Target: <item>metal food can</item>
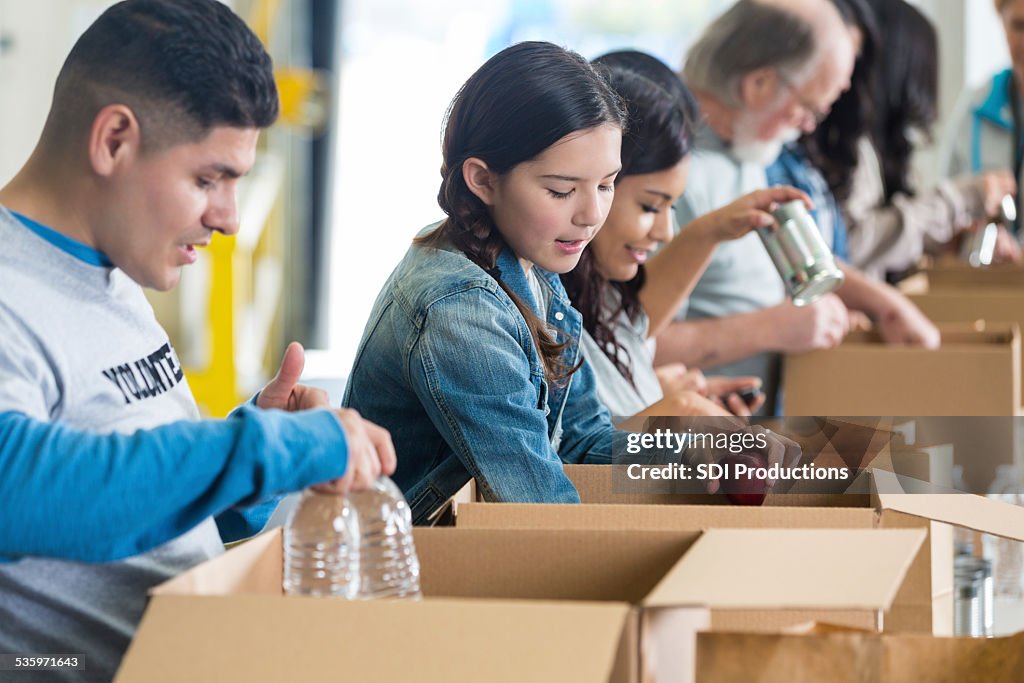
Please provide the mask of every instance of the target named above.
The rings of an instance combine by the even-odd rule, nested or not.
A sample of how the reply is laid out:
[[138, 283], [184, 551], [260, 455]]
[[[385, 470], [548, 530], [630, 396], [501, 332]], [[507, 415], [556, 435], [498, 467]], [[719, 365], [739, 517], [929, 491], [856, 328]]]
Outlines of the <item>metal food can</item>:
[[1012, 233], [1016, 219], [1016, 204], [1013, 196], [1008, 194], [1001, 201], [998, 215], [992, 218], [982, 227], [972, 232], [964, 239], [962, 247], [962, 257], [971, 266], [977, 268], [988, 266], [993, 263], [1000, 224]]
[[772, 212], [778, 224], [776, 229], [758, 227], [757, 232], [784, 282], [787, 290], [795, 305], [800, 306], [810, 304], [839, 287], [843, 283], [844, 275], [837, 265], [831, 251], [825, 243], [815, 222], [802, 201], [795, 200], [780, 205]]
[[989, 222], [985, 226], [970, 233], [964, 240], [962, 248], [962, 255], [969, 265], [975, 268], [991, 265], [994, 258], [999, 226], [994, 222]]
[[954, 634], [958, 636], [981, 637], [991, 637], [993, 630], [993, 601], [991, 564], [988, 560], [964, 554], [955, 556], [954, 565]]

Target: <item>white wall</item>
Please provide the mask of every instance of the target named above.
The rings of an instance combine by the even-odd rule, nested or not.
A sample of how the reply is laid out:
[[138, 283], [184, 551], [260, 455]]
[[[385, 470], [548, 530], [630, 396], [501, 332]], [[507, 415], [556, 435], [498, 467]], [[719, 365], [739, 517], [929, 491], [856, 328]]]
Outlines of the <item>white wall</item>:
[[964, 79], [966, 83], [973, 86], [980, 83], [993, 73], [1009, 66], [1010, 59], [1002, 24], [995, 11], [990, 0], [963, 0], [972, 6], [966, 16], [965, 31], [965, 58]]
[[0, 98], [4, 105], [0, 109], [0, 185], [5, 184], [20, 167], [38, 140], [49, 107], [53, 84], [67, 53], [79, 35], [113, 0], [0, 0], [0, 32], [10, 40], [10, 47], [0, 53]]
[[[936, 127], [937, 138], [941, 138], [950, 114], [960, 94], [965, 87], [980, 84], [993, 73], [1006, 67], [1010, 63], [1002, 26], [990, 0], [912, 0], [935, 24], [938, 32], [940, 53], [939, 88], [939, 121]], [[931, 186], [936, 180], [939, 165], [937, 144], [931, 148], [922, 149], [914, 160], [921, 187]]]

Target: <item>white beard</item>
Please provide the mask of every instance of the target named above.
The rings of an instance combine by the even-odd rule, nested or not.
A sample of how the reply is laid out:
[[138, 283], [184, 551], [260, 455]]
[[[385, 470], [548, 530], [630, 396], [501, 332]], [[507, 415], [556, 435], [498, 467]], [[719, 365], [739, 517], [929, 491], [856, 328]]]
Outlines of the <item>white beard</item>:
[[747, 131], [741, 128], [736, 135], [730, 150], [733, 156], [740, 161], [766, 167], [774, 163], [787, 143], [797, 140], [801, 135], [801, 131], [796, 128], [786, 128], [777, 137], [767, 141], [755, 139], [747, 135]]

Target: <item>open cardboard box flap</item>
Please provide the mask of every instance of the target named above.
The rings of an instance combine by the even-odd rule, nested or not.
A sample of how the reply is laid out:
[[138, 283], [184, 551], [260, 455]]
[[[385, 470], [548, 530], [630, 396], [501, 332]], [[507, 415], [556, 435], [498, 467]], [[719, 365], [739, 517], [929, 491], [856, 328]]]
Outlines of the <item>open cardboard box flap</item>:
[[[887, 509], [922, 518], [950, 524], [1009, 539], [1024, 541], [1024, 507], [1012, 505], [973, 494], [953, 493], [892, 493], [901, 490], [907, 485], [907, 480], [892, 473], [880, 470], [871, 470], [873, 486], [873, 496], [879, 508]], [[929, 486], [924, 482], [916, 482], [923, 487]]]
[[249, 540], [235, 547], [226, 553], [199, 565], [151, 589], [150, 594], [155, 596], [166, 595], [233, 595], [247, 593], [280, 594], [283, 568], [282, 529], [275, 529]]
[[[414, 534], [421, 567], [421, 586], [426, 596], [584, 600], [612, 600], [638, 604], [699, 538], [700, 531], [651, 531], [559, 530], [416, 528]], [[703, 605], [702, 600], [690, 604]]]
[[975, 268], [965, 263], [950, 259], [943, 259], [927, 267], [923, 271], [927, 279], [926, 291], [934, 292], [957, 291], [984, 291], [990, 289], [999, 289], [1018, 288], [1024, 284], [1024, 268], [1017, 264], [994, 264], [981, 268]]
[[[481, 504], [459, 505], [456, 519], [459, 528], [499, 528], [513, 526], [524, 528], [598, 529], [687, 529], [698, 530], [713, 527], [785, 527], [793, 524], [792, 507], [779, 505], [751, 506], [705, 505], [654, 505], [594, 504], [579, 505], [563, 504]], [[815, 528], [861, 528], [872, 525], [876, 513], [869, 507], [820, 507], [820, 513], [812, 521]]]
[[645, 601], [645, 605], [660, 606], [701, 601], [713, 608], [738, 609], [790, 608], [805, 609], [827, 606], [834, 609], [865, 609], [882, 611], [888, 609], [911, 563], [926, 537], [925, 530], [817, 530], [797, 529], [751, 530], [713, 529], [705, 532], [684, 557], [662, 580]]

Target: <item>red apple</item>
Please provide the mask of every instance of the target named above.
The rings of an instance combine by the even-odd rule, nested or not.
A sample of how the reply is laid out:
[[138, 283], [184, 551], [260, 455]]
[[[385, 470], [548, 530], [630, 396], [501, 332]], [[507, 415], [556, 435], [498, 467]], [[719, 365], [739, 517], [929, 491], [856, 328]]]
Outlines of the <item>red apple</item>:
[[[757, 506], [762, 505], [768, 490], [767, 479], [758, 478], [754, 470], [767, 467], [767, 461], [763, 454], [753, 452], [731, 453], [723, 457], [719, 463], [727, 467], [729, 477], [720, 478], [720, 488], [732, 504]], [[744, 465], [749, 468], [742, 476], [736, 476], [736, 465]]]

